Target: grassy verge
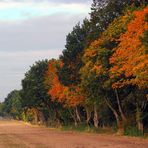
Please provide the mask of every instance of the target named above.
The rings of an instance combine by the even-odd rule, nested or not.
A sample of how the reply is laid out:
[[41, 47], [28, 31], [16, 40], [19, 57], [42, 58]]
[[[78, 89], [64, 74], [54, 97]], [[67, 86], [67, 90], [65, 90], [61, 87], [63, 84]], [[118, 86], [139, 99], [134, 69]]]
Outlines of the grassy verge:
[[115, 131], [111, 128], [108, 127], [100, 128], [91, 127], [83, 124], [81, 124], [77, 126], [72, 125], [64, 126], [61, 127], [62, 132], [63, 131], [73, 131], [81, 133], [81, 132], [88, 133], [104, 134], [115, 134]]
[[124, 135], [127, 136], [137, 137], [148, 138], [148, 132], [146, 129], [144, 134], [141, 132], [135, 127], [128, 127], [125, 132]]
[[[33, 125], [37, 125], [46, 127], [51, 129], [51, 128], [55, 130], [68, 131], [76, 132], [81, 133], [89, 133], [102, 134], [113, 135], [114, 133], [114, 136], [117, 132], [117, 127], [102, 127], [96, 128], [93, 126], [88, 126], [85, 124], [80, 124], [76, 126], [75, 125], [55, 126], [55, 125], [53, 126], [49, 125], [51, 126], [39, 124], [34, 124], [29, 122], [29, 124]], [[139, 132], [137, 128], [133, 126], [134, 127], [128, 127], [125, 131], [124, 135], [123, 136], [137, 137], [144, 138], [148, 139], [148, 129], [145, 130], [145, 134], [144, 135], [140, 132]]]
[[[72, 125], [64, 126], [61, 127], [62, 132], [63, 131], [72, 131], [82, 133], [90, 133], [103, 134], [107, 134], [109, 135], [116, 134], [116, 128], [106, 127], [102, 128], [88, 127], [88, 126], [84, 124], [81, 124], [77, 126]], [[126, 136], [135, 137], [148, 138], [148, 134], [147, 131], [144, 135], [138, 131], [135, 127], [128, 127], [125, 132], [124, 135]]]

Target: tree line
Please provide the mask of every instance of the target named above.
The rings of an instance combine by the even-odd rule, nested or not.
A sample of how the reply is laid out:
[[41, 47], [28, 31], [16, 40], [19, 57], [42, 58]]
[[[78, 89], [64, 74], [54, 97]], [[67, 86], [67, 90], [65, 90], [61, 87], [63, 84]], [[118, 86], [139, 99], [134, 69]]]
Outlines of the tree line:
[[147, 0], [93, 0], [91, 7], [90, 19], [85, 18], [82, 24], [78, 23], [68, 35], [67, 35], [65, 48], [59, 58], [39, 61], [32, 65], [22, 81], [22, 89], [12, 91], [7, 97], [4, 102], [0, 104], [0, 114], [3, 116], [10, 116], [16, 119], [37, 123], [46, 124], [50, 126], [74, 125], [77, 126], [81, 124], [96, 128], [103, 127], [116, 127], [119, 134], [125, 133], [129, 127], [133, 127], [142, 134], [147, 131], [148, 125], [148, 11]]

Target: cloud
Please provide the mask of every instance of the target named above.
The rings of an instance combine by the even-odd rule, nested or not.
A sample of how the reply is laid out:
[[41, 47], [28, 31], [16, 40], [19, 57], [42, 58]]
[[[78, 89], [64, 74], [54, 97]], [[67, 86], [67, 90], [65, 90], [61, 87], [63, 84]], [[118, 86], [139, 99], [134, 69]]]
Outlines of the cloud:
[[72, 15], [73, 14], [77, 14], [89, 12], [89, 8], [87, 3], [56, 3], [51, 1], [51, 2], [46, 1], [44, 2], [31, 2], [33, 1], [26, 2], [26, 0], [23, 4], [23, 2], [7, 2], [9, 3], [4, 2], [0, 2], [0, 20], [3, 21], [8, 20], [6, 21], [11, 21], [13, 20], [18, 21], [27, 19], [35, 17], [46, 16], [52, 15], [58, 13], [68, 13]]
[[0, 50], [9, 51], [14, 51], [27, 50], [25, 51], [32, 50], [45, 50], [50, 48], [51, 49], [63, 49], [65, 44], [66, 36], [72, 29], [73, 26], [79, 21], [83, 19], [84, 15], [83, 13], [82, 16], [78, 15], [71, 15], [63, 13], [60, 14], [56, 14], [48, 16], [40, 17], [26, 20], [22, 22], [18, 23], [8, 23], [6, 22], [0, 23]]
[[57, 58], [61, 53], [64, 47], [66, 39], [66, 36], [79, 21], [82, 21], [84, 17], [88, 16], [89, 9], [90, 5], [88, 3], [91, 1], [83, 0], [74, 0], [76, 1], [68, 0], [23, 0], [25, 1], [17, 0], [1, 0], [0, 3], [0, 70], [0, 100], [3, 100], [10, 91], [14, 89], [21, 89], [21, 81], [24, 77], [24, 74], [34, 62], [43, 59]]
[[89, 0], [0, 0], [0, 2], [8, 2], [6, 3], [15, 2], [20, 2], [18, 3], [23, 2], [24, 3], [29, 2], [33, 2], [39, 3], [43, 2], [41, 3], [45, 2], [49, 2], [60, 3], [86, 3], [91, 1]]
[[[0, 65], [1, 69], [0, 73], [1, 77], [0, 81], [6, 81], [5, 77], [7, 77], [9, 80], [9, 77], [15, 76], [24, 75], [24, 74], [35, 61], [39, 60], [55, 58], [58, 58], [59, 53], [61, 53], [61, 51], [57, 49], [51, 50], [50, 48], [49, 50], [41, 51], [43, 50], [37, 51], [31, 51], [25, 52], [27, 51], [8, 52], [1, 52], [0, 50], [0, 57], [1, 61]], [[19, 80], [18, 82], [20, 82]]]
[[14, 89], [20, 89], [21, 87], [21, 81], [24, 77], [24, 74], [28, 71], [30, 66], [36, 61], [38, 60], [54, 58], [58, 58], [59, 53], [61, 53], [61, 51], [56, 49], [52, 50], [50, 48], [49, 50], [31, 51], [26, 52], [26, 51], [8, 52], [0, 51], [0, 60], [1, 58], [0, 66], [1, 70], [0, 71], [0, 101], [3, 101], [7, 94]]

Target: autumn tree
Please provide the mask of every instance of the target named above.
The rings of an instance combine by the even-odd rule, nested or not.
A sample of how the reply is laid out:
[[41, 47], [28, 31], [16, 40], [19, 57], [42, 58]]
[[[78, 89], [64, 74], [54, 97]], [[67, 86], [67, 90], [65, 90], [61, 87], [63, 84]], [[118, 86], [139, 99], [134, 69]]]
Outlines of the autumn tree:
[[[110, 59], [110, 62], [113, 66], [110, 71], [112, 73], [110, 74], [111, 78], [115, 78], [117, 81], [111, 86], [114, 88], [121, 88], [125, 86], [130, 85], [137, 87], [140, 89], [144, 89], [148, 87], [148, 60], [148, 56], [146, 52], [147, 50], [146, 38], [145, 37], [147, 36], [148, 24], [146, 17], [148, 14], [148, 8], [146, 7], [145, 9], [137, 11], [134, 12], [134, 18], [128, 25], [127, 31], [119, 38], [120, 44], [115, 48], [115, 52], [114, 53]], [[142, 121], [142, 117], [143, 103], [145, 104], [146, 102], [146, 96], [140, 102], [141, 105], [137, 105], [137, 113], [138, 129], [143, 132]], [[139, 104], [139, 100], [136, 102]]]
[[84, 98], [83, 98], [81, 93], [80, 92], [78, 87], [72, 87], [64, 86], [59, 80], [58, 73], [58, 69], [64, 65], [60, 62], [62, 61], [54, 60], [55, 59], [51, 60], [50, 60], [48, 64], [48, 69], [45, 76], [45, 83], [49, 90], [48, 93], [52, 100], [60, 103], [67, 108], [74, 108], [74, 112], [73, 115], [69, 109], [69, 111], [73, 118], [75, 122], [75, 125], [77, 125], [78, 120], [79, 122], [81, 121], [77, 106], [78, 105], [83, 102]]
[[124, 75], [126, 79], [121, 79], [115, 83], [114, 83], [113, 87], [116, 87], [116, 85], [124, 85], [129, 84], [136, 85], [139, 87], [147, 87], [147, 78], [148, 70], [147, 72], [148, 66], [147, 68], [148, 62], [148, 58], [146, 52], [147, 49], [145, 47], [139, 39], [145, 37], [146, 33], [144, 34], [148, 28], [148, 24], [146, 20], [145, 22], [145, 16], [148, 12], [148, 8], [144, 8], [146, 9], [134, 12], [135, 16], [134, 20], [128, 25], [128, 29], [127, 32], [120, 37], [120, 43], [116, 49], [115, 48], [115, 52], [113, 55], [110, 60], [110, 63], [114, 65], [113, 66], [111, 69], [111, 76], [118, 77], [119, 77], [122, 75]]
[[[89, 20], [85, 19], [84, 18], [82, 25], [78, 24], [73, 28], [72, 32], [67, 35], [65, 49], [60, 57], [60, 59], [63, 64], [63, 66], [62, 67], [58, 69], [58, 73], [59, 79], [62, 85], [63, 85], [69, 88], [67, 90], [67, 95], [69, 99], [66, 100], [69, 101], [70, 104], [73, 104], [73, 108], [75, 106], [76, 113], [78, 113], [79, 110], [81, 110], [80, 103], [83, 95], [79, 96], [77, 95], [81, 93], [78, 92], [79, 88], [80, 80], [80, 76], [79, 71], [82, 66], [82, 57], [85, 47], [88, 43], [89, 42], [87, 36], [89, 34], [90, 30], [90, 24]], [[77, 92], [76, 94], [73, 92]], [[73, 96], [73, 100], [72, 98]]]
[[[83, 58], [84, 65], [81, 69], [80, 73], [81, 73], [82, 84], [82, 88], [89, 94], [89, 99], [93, 101], [94, 102], [99, 102], [101, 103], [104, 99], [109, 107], [113, 112], [116, 118], [119, 130], [122, 128], [121, 121], [120, 123], [121, 119], [126, 120], [122, 110], [121, 107], [121, 102], [119, 101], [119, 97], [117, 91], [116, 92], [112, 90], [111, 89], [111, 85], [112, 81], [109, 76], [109, 70], [111, 66], [109, 62], [109, 58], [110, 58], [113, 52], [113, 49], [117, 46], [119, 42], [118, 39], [122, 33], [126, 32], [127, 24], [129, 23], [133, 16], [131, 12], [127, 11], [125, 15], [118, 18], [113, 21], [109, 26], [106, 31], [104, 31], [100, 37], [98, 39], [91, 43], [91, 45], [85, 51]], [[117, 98], [118, 106], [120, 114], [118, 112], [110, 103], [114, 100], [111, 98]], [[108, 98], [110, 99], [105, 99]]]

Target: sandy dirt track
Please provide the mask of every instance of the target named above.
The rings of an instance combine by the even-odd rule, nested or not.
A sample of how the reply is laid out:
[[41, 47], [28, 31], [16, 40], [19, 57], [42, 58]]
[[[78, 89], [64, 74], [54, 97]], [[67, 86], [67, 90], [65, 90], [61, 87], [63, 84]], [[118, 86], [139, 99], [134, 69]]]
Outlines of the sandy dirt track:
[[148, 148], [148, 140], [144, 139], [135, 138], [123, 137], [108, 135], [84, 134], [75, 133], [71, 132], [64, 132], [47, 128], [37, 126], [33, 126], [28, 124], [23, 123], [23, 122], [0, 120], [0, 148]]

